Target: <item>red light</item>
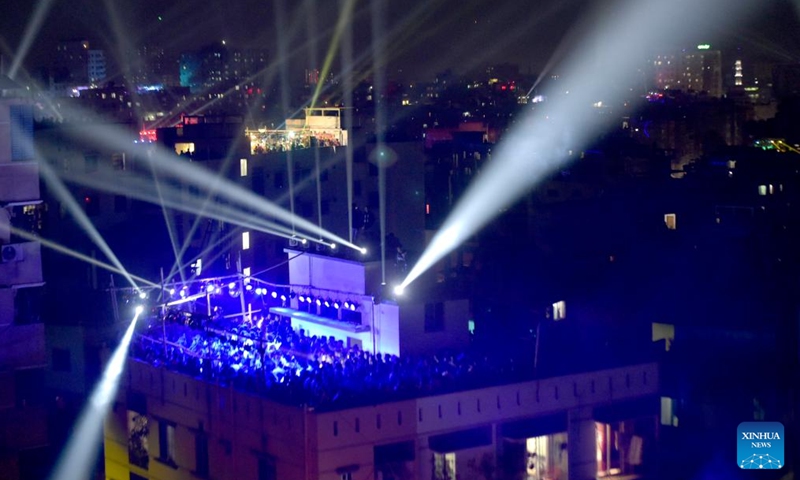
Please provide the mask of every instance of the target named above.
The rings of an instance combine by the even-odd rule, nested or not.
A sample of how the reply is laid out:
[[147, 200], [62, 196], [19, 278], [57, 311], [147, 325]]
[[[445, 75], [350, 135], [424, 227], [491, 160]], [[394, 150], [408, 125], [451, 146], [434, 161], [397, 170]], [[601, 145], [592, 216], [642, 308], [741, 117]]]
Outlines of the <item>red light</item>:
[[253, 90], [252, 88], [248, 88], [247, 93], [249, 94], [247, 95], [251, 95], [253, 94]]
[[502, 85], [501, 88], [501, 90], [506, 90], [507, 88], [507, 86], [506, 85]]
[[426, 204], [425, 208], [427, 216], [428, 215], [430, 214], [430, 204]]
[[87, 195], [84, 199], [84, 202], [88, 204], [89, 203], [91, 203], [91, 198], [88, 196]]

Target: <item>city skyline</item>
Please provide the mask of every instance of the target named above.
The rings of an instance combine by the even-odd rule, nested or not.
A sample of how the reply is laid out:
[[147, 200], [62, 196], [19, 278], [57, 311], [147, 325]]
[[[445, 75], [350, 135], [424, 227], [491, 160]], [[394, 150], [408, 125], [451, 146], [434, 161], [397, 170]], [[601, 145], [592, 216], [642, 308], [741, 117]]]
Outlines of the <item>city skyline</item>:
[[[37, 33], [23, 64], [33, 72], [51, 64], [58, 41], [73, 38], [86, 38], [97, 48], [104, 49], [111, 64], [117, 63], [125, 48], [134, 49], [143, 45], [163, 46], [172, 56], [223, 40], [234, 48], [261, 48], [269, 51], [271, 64], [279, 60], [278, 28], [282, 29], [289, 63], [293, 72], [322, 66], [338, 16], [338, 3], [305, 3], [286, 6], [285, 23], [276, 28], [277, 3], [265, 4], [239, 2], [232, 8], [215, 9], [215, 4], [201, 9], [188, 2], [175, 2], [168, 6], [155, 2], [117, 3], [112, 13], [98, 3], [79, 1], [68, 4], [54, 3]], [[510, 62], [519, 65], [522, 72], [536, 74], [546, 69], [562, 41], [570, 36], [578, 21], [585, 22], [592, 10], [586, 3], [542, 1], [534, 10], [523, 2], [510, 2], [501, 7], [481, 0], [458, 6], [449, 0], [426, 4], [388, 4], [384, 22], [387, 41], [387, 76], [402, 79], [424, 80], [444, 70], [452, 69], [461, 73], [490, 64]], [[750, 15], [748, 20], [732, 28], [693, 35], [697, 43], [710, 43], [727, 50], [741, 49], [748, 56], [778, 63], [794, 63], [800, 58], [800, 41], [792, 33], [798, 24], [794, 8], [789, 1], [771, 0]], [[0, 24], [0, 53], [4, 54], [7, 70], [25, 33], [35, 5], [13, 0]], [[370, 69], [369, 49], [372, 35], [369, 27], [371, 11], [366, 5], [357, 3], [353, 11], [355, 57], [362, 55], [361, 70]], [[688, 45], [658, 45], [650, 48], [661, 49], [684, 47]], [[320, 33], [315, 42], [308, 42], [311, 31]], [[608, 2], [589, 2], [602, 10]], [[119, 25], [120, 37], [112, 25]], [[338, 63], [339, 55], [337, 51], [333, 62]]]

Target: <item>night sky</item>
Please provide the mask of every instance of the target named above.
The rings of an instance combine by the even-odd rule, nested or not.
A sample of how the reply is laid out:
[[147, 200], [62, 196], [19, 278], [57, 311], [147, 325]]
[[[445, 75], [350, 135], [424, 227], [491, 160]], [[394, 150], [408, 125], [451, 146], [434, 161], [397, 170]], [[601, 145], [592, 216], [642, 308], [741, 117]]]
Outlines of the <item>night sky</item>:
[[[304, 68], [322, 63], [337, 16], [338, 0], [272, 1], [226, 0], [161, 0], [53, 0], [51, 9], [25, 63], [26, 68], [33, 69], [45, 65], [52, 56], [57, 40], [67, 38], [88, 38], [95, 47], [105, 49], [110, 59], [119, 58], [119, 45], [137, 46], [143, 44], [161, 45], [175, 53], [225, 39], [230, 46], [267, 48], [273, 59], [277, 56], [277, 33], [280, 28], [288, 41], [294, 67]], [[428, 79], [435, 73], [449, 68], [462, 72], [478, 66], [509, 61], [519, 64], [523, 73], [540, 71], [570, 28], [593, 5], [607, 3], [612, 0], [387, 0], [386, 32], [393, 32], [388, 38], [390, 61], [387, 71], [391, 77]], [[749, 19], [731, 30], [698, 35], [697, 41], [727, 47], [740, 47], [754, 58], [792, 62], [800, 60], [799, 13], [789, 0], [758, 0], [759, 5]], [[0, 46], [7, 59], [19, 44], [37, 3], [30, 0], [5, 0], [0, 23]], [[354, 32], [357, 54], [366, 50], [371, 38], [369, 2], [357, 0]], [[286, 22], [278, 27], [276, 11], [280, 2], [287, 7]], [[310, 32], [318, 32], [317, 42], [308, 42]], [[115, 30], [113, 18], [117, 18], [122, 41]], [[113, 13], [106, 8], [113, 3]]]

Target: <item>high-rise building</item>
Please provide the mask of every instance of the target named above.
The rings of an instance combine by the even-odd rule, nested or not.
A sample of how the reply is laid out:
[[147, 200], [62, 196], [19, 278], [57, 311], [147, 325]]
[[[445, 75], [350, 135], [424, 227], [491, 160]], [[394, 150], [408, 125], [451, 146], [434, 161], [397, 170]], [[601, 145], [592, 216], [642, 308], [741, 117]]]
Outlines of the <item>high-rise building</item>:
[[89, 55], [90, 45], [88, 40], [84, 39], [73, 39], [59, 42], [56, 48], [57, 52], [53, 68], [53, 79], [56, 84], [66, 84], [72, 86], [86, 85], [89, 81]]
[[89, 83], [93, 84], [97, 84], [106, 79], [106, 58], [103, 50], [92, 49], [88, 51], [88, 63], [87, 61], [88, 77]]
[[650, 61], [652, 68], [652, 86], [658, 90], [680, 90], [686, 92], [703, 93], [709, 96], [718, 98], [723, 95], [722, 80], [722, 63], [720, 50], [711, 50], [710, 45], [699, 45], [693, 50], [685, 50], [680, 53], [663, 53], [652, 56]]
[[40, 315], [43, 280], [40, 243], [32, 240], [40, 227], [41, 216], [38, 166], [34, 159], [32, 146], [33, 124], [33, 107], [29, 101], [16, 95], [22, 90], [6, 77], [0, 77], [0, 468], [3, 478], [41, 478], [45, 472], [40, 472], [42, 454], [40, 449], [47, 446], [48, 440], [45, 406], [39, 391], [43, 382], [46, 362], [44, 328]]
[[717, 50], [711, 50], [709, 45], [699, 45], [696, 51], [686, 51], [682, 56], [682, 80], [683, 90], [698, 93], [705, 93], [712, 97], [721, 97], [723, 93], [722, 88], [722, 80], [721, 53]]

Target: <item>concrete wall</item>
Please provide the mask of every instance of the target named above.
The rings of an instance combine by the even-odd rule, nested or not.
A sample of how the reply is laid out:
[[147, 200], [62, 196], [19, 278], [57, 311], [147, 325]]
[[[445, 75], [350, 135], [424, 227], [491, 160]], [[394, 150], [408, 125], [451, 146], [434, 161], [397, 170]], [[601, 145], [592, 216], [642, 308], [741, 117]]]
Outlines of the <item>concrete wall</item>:
[[365, 295], [365, 276], [363, 264], [346, 260], [308, 253], [297, 256], [300, 252], [287, 249], [288, 258], [292, 258], [289, 264], [289, 276], [291, 285], [308, 285], [318, 289], [336, 291], [344, 294]]
[[425, 332], [425, 304], [405, 302], [401, 300], [400, 311], [400, 350], [403, 355], [412, 355], [444, 349], [463, 349], [469, 344], [470, 338], [468, 327], [468, 322], [470, 318], [470, 308], [468, 300], [454, 300], [444, 302], [444, 326], [442, 330]]
[[[106, 419], [104, 432], [106, 474], [109, 479], [128, 480], [130, 471], [162, 480], [196, 478], [191, 472], [195, 469], [195, 436], [201, 428], [208, 437], [210, 478], [236, 480], [244, 478], [257, 478], [258, 455], [267, 455], [274, 458], [278, 478], [304, 479], [313, 477], [313, 468], [307, 470], [305, 464], [313, 464], [314, 453], [305, 448], [304, 437], [315, 435], [315, 427], [300, 408], [288, 407], [246, 394], [161, 369], [136, 361], [130, 361], [113, 411]], [[149, 430], [147, 438], [150, 454], [149, 469], [145, 471], [128, 463], [127, 415], [128, 407], [126, 400], [128, 391], [140, 392], [146, 397], [147, 411]], [[166, 419], [175, 424], [176, 453], [175, 466], [160, 462], [158, 421]]]
[[38, 165], [34, 162], [16, 162], [12, 163], [0, 163], [0, 203], [20, 202], [24, 201], [37, 200], [40, 198], [39, 177]]
[[38, 284], [43, 282], [41, 259], [41, 245], [36, 242], [26, 242], [15, 244], [22, 250], [22, 259], [18, 261], [0, 262], [0, 286], [5, 285], [7, 286], [14, 285]]

